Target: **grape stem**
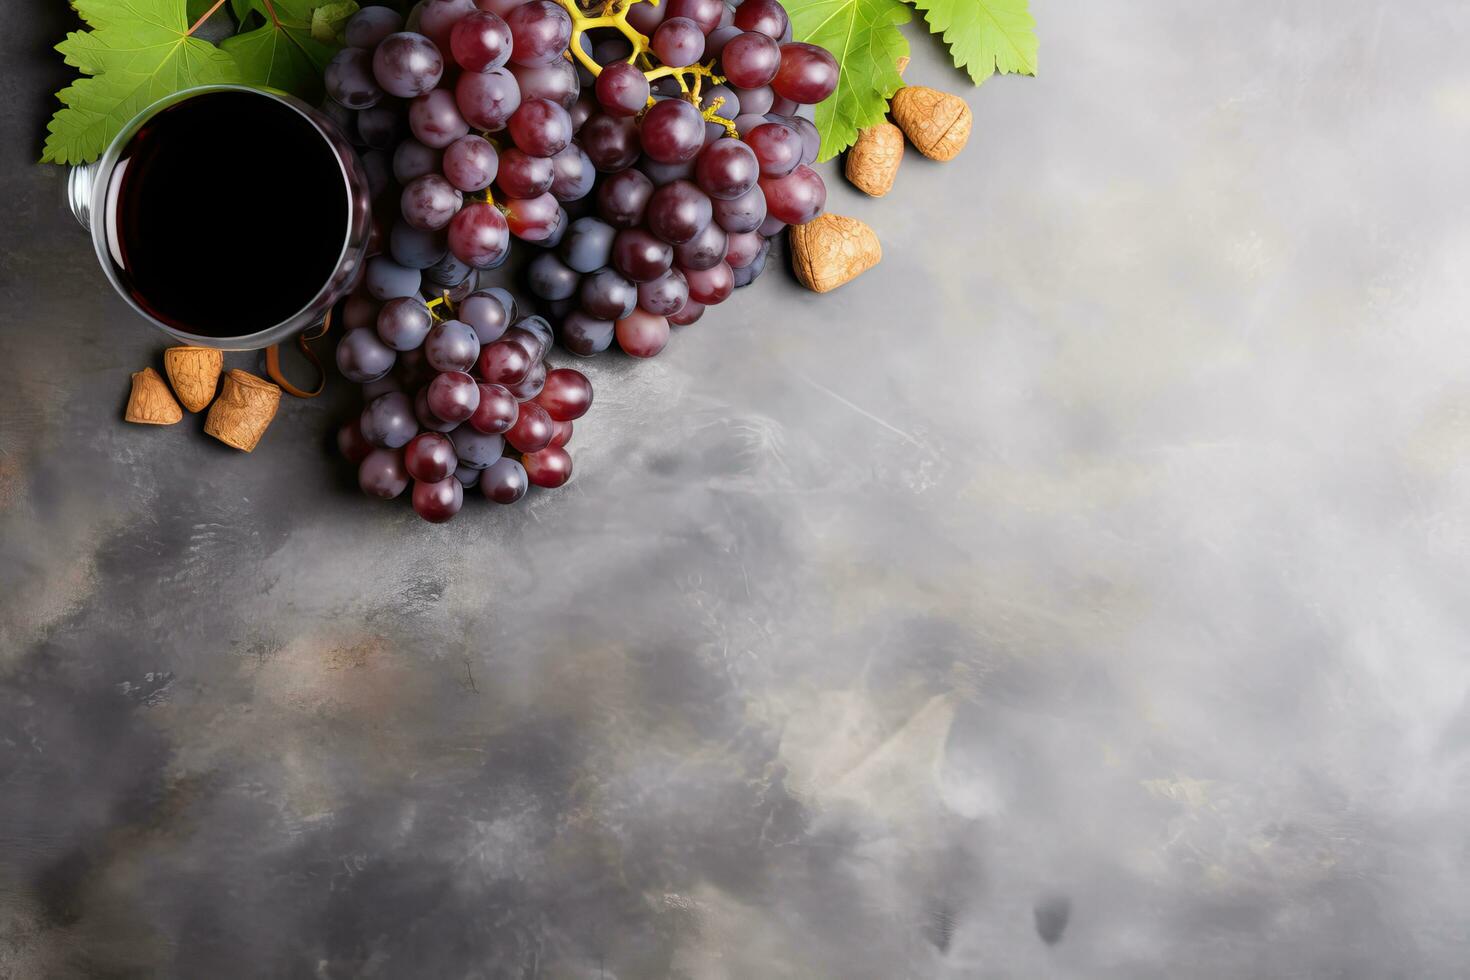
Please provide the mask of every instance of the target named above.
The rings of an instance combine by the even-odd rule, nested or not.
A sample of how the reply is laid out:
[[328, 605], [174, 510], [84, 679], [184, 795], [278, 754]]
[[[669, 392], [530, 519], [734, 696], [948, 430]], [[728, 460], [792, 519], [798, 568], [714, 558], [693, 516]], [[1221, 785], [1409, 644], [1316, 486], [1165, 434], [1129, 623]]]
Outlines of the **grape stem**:
[[437, 322], [443, 322], [445, 318], [437, 308], [442, 305], [448, 312], [452, 316], [455, 312], [454, 305], [450, 298], [449, 290], [445, 289], [440, 297], [431, 300], [426, 304], [430, 311], [432, 318]]

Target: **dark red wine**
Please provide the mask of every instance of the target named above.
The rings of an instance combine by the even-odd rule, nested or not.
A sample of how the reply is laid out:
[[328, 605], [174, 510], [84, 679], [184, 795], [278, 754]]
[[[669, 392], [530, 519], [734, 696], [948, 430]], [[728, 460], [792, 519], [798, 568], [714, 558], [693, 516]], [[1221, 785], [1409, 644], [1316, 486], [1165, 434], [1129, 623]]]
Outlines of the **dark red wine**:
[[334, 274], [346, 240], [350, 203], [347, 182], [333, 148], [311, 122], [290, 106], [256, 93], [225, 91], [196, 96], [158, 113], [130, 140], [114, 172], [107, 216], [109, 247], [120, 279], [138, 305], [157, 319], [184, 332], [211, 337], [245, 336], [286, 321], [306, 307]]

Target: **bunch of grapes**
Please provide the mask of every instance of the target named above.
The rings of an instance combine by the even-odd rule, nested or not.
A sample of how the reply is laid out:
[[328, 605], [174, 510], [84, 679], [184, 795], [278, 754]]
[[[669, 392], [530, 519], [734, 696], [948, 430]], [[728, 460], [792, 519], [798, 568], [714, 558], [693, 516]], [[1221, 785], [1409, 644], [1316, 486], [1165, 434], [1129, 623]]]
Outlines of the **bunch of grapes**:
[[[433, 521], [451, 517], [488, 448], [460, 449], [454, 434], [506, 441], [524, 455], [526, 480], [539, 486], [560, 485], [571, 471], [563, 448], [573, 414], [560, 419], [549, 405], [591, 386], [576, 371], [546, 371], [543, 358], [555, 335], [572, 354], [593, 355], [616, 343], [631, 356], [649, 357], [664, 349], [673, 325], [688, 325], [762, 273], [774, 234], [821, 214], [827, 191], [814, 169], [820, 139], [804, 108], [830, 97], [838, 81], [837, 61], [821, 47], [792, 41], [790, 21], [779, 0], [661, 0], [603, 0], [594, 19], [569, 0], [421, 0], [405, 20], [389, 6], [364, 7], [345, 26], [345, 46], [326, 68], [327, 108], [360, 147], [374, 198], [374, 233], [364, 279], [343, 311], [348, 331], [338, 346], [339, 366], [371, 399], [356, 433], [342, 436], [352, 455], [363, 455], [361, 440], [377, 447], [359, 462], [365, 491], [393, 497], [412, 475], [416, 510]], [[517, 431], [514, 417], [504, 430], [477, 426], [456, 396], [499, 385], [516, 403], [543, 407], [558, 432], [544, 444]], [[527, 267], [528, 285], [557, 326], [536, 315], [514, 322], [515, 302], [504, 290], [478, 290], [478, 274], [506, 263], [513, 237], [541, 248]], [[396, 440], [415, 423], [424, 430], [389, 446], [373, 409], [387, 395], [398, 395], [380, 413], [398, 418], [406, 401], [414, 410], [388, 437]], [[516, 347], [529, 359], [525, 375], [483, 358]], [[510, 464], [483, 462], [479, 485], [494, 500], [489, 475], [514, 469]], [[458, 448], [460, 482], [418, 459], [454, 460]], [[431, 307], [443, 304], [457, 319], [443, 320]], [[425, 364], [439, 376], [418, 377]]]

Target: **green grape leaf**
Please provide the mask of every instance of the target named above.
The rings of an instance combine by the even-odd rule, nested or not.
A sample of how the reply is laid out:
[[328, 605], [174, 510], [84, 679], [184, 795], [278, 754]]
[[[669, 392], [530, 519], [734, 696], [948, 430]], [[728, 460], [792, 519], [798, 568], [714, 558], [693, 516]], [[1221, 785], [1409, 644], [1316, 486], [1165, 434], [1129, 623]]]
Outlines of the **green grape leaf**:
[[933, 33], [942, 33], [956, 67], [966, 69], [977, 86], [996, 72], [1036, 75], [1039, 43], [1035, 31], [1035, 21], [1028, 9], [1028, 0], [911, 0], [922, 11]]
[[302, 0], [273, 0], [268, 7], [265, 0], [251, 0], [251, 7], [264, 15], [265, 22], [259, 27], [227, 39], [220, 46], [237, 60], [242, 81], [291, 92], [313, 102], [321, 97], [323, 69], [337, 51], [335, 45], [323, 43], [312, 36], [311, 6]]
[[908, 55], [909, 46], [898, 26], [910, 20], [910, 10], [899, 0], [787, 0], [786, 7], [791, 19], [794, 38], [826, 48], [839, 64], [839, 82], [832, 96], [816, 106], [814, 120], [821, 137], [819, 160], [828, 160], [854, 142], [859, 130], [884, 120], [889, 98], [903, 84], [897, 68], [897, 60]]
[[185, 0], [73, 0], [73, 5], [90, 30], [70, 33], [57, 47], [67, 63], [86, 75], [57, 94], [63, 107], [51, 119], [41, 161], [74, 164], [96, 159], [116, 133], [137, 113], [159, 99], [193, 85], [236, 82], [241, 78], [236, 60], [209, 43], [190, 36]]
[[311, 22], [311, 34], [315, 40], [328, 44], [337, 44], [346, 21], [359, 11], [359, 5], [353, 0], [342, 0], [317, 7], [312, 11]]

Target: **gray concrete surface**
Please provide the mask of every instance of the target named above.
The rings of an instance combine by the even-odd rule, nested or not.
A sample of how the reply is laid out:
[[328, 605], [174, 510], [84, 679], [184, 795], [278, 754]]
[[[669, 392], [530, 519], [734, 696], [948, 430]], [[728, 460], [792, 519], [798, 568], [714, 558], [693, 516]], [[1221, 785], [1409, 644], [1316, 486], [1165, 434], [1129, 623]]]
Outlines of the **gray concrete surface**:
[[[1454, 2], [1038, 3], [1043, 76], [968, 89], [915, 27], [912, 80], [963, 90], [977, 113], [974, 139], [954, 165], [909, 158], [889, 199], [865, 201], [833, 177], [832, 209], [869, 220], [885, 241], [884, 264], [853, 285], [820, 299], [776, 273], [680, 336], [656, 362], [597, 361], [595, 412], [577, 427], [575, 487], [511, 511], [474, 507], [442, 529], [357, 495], [324, 444], [347, 399], [290, 403], [253, 457], [222, 449], [190, 423], [159, 431], [120, 423], [128, 376], [162, 348], [109, 291], [63, 206], [63, 172], [31, 164], [64, 69], [47, 50], [68, 24], [57, 3], [6, 10], [0, 356], [0, 977], [67, 977], [1450, 977], [1470, 963], [1466, 813], [1470, 798], [1470, 182], [1470, 8]], [[270, 258], [221, 289], [270, 288]]]

